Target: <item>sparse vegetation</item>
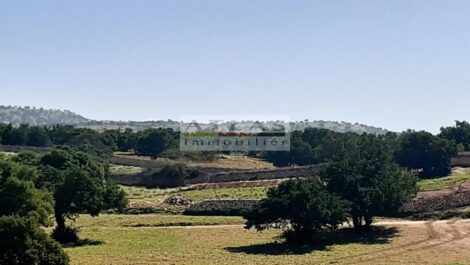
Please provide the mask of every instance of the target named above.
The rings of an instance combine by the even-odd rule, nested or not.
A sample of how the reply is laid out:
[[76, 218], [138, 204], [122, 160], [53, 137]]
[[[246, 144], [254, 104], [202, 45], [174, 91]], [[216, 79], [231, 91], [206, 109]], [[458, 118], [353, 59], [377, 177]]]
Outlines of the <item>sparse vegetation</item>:
[[137, 174], [143, 172], [144, 169], [140, 167], [131, 166], [119, 165], [111, 164], [110, 167], [110, 173], [113, 174], [117, 174], [121, 175], [130, 174], [128, 175]]
[[65, 110], [55, 110], [31, 107], [6, 106], [0, 105], [0, 123], [12, 123], [13, 125], [28, 124], [36, 126], [40, 126], [62, 124], [66, 124], [70, 125], [75, 124], [83, 124], [88, 122], [89, 120], [79, 115], [69, 111]]
[[255, 187], [251, 188], [233, 188], [213, 189], [191, 190], [179, 192], [177, 193], [188, 198], [194, 201], [199, 201], [209, 199], [261, 199], [266, 198], [267, 194], [268, 188], [264, 187]]

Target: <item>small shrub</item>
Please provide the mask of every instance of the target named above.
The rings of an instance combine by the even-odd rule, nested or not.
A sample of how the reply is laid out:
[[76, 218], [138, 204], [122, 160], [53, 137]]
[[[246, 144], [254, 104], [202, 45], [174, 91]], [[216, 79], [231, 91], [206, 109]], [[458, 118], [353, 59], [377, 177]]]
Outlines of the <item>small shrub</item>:
[[57, 229], [57, 227], [53, 230], [52, 237], [53, 238], [58, 242], [62, 243], [63, 244], [68, 244], [75, 243], [79, 241], [78, 233], [78, 229], [73, 227], [68, 227], [68, 226], [61, 230]]

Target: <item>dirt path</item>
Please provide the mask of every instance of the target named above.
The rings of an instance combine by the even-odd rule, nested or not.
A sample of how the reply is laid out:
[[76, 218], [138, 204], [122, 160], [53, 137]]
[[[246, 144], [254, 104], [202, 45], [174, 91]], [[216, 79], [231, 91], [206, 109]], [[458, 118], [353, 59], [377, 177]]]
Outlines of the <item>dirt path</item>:
[[405, 243], [390, 244], [392, 246], [373, 252], [365, 253], [348, 258], [348, 264], [360, 264], [373, 262], [377, 264], [386, 263], [394, 263], [393, 261], [405, 256], [409, 256], [410, 264], [414, 264], [413, 260], [418, 264], [433, 263], [433, 259], [438, 259], [441, 254], [449, 260], [461, 260], [463, 256], [470, 260], [470, 254], [468, 250], [470, 249], [470, 220], [458, 220], [432, 221], [405, 221], [399, 220], [397, 221], [384, 221], [376, 223], [376, 225], [398, 226], [404, 230], [405, 236], [411, 237], [416, 236], [417, 238], [425, 232], [425, 237]]

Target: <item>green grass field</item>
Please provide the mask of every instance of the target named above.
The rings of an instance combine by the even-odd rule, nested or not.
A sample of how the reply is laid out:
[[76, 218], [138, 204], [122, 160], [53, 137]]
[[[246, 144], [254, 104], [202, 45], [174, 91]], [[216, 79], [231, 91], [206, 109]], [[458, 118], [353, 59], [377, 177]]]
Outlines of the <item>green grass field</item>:
[[79, 228], [95, 227], [153, 227], [176, 226], [186, 226], [209, 225], [217, 225], [224, 224], [222, 225], [244, 224], [242, 217], [232, 216], [196, 216], [174, 215], [165, 215], [149, 214], [133, 215], [101, 214], [98, 218], [87, 215], [80, 215], [80, 216], [73, 225]]
[[[465, 244], [454, 249], [450, 244], [429, 243], [433, 248], [427, 248], [425, 244], [414, 242], [425, 242], [430, 233], [426, 224], [382, 228], [377, 235], [372, 237], [346, 233], [337, 233], [330, 235], [328, 240], [319, 239], [317, 244], [306, 246], [287, 246], [279, 240], [280, 231], [272, 230], [261, 233], [243, 228], [244, 221], [241, 217], [165, 215], [158, 214], [126, 215], [104, 214], [96, 219], [84, 214], [73, 224], [80, 229], [80, 237], [85, 240], [83, 245], [65, 248], [73, 265], [90, 264], [102, 265], [107, 264], [161, 264], [165, 265], [176, 264], [196, 265], [243, 264], [398, 264], [465, 264], [470, 258]], [[265, 197], [268, 189], [264, 187], [248, 188], [230, 188], [197, 190], [173, 189], [149, 189], [138, 187], [123, 187], [131, 201], [154, 202], [156, 206], [167, 196], [178, 194], [196, 201], [208, 199], [260, 199]], [[455, 186], [464, 181], [470, 180], [470, 175], [454, 175], [430, 180], [420, 180], [419, 185], [421, 191], [444, 189]], [[453, 255], [439, 255], [444, 252]]]
[[449, 188], [456, 187], [461, 183], [465, 182], [466, 181], [470, 181], [470, 174], [465, 174], [467, 175], [453, 175], [445, 177], [432, 179], [420, 180], [418, 184], [420, 189], [420, 191], [425, 191], [440, 190]]
[[278, 231], [269, 231], [262, 234], [252, 230], [246, 230], [241, 226], [186, 227], [176, 228], [155, 227], [155, 224], [177, 224], [183, 220], [193, 224], [241, 224], [242, 220], [238, 218], [228, 217], [199, 217], [147, 215], [143, 216], [103, 215], [97, 218], [83, 216], [77, 220], [76, 226], [80, 227], [80, 236], [89, 242], [85, 245], [66, 248], [66, 252], [71, 256], [71, 264], [217, 264], [325, 264], [355, 254], [382, 248], [386, 245], [379, 243], [375, 245], [358, 243], [341, 244], [325, 247], [319, 246], [287, 248], [282, 244], [277, 243]]
[[[83, 240], [83, 245], [65, 248], [73, 265], [86, 264], [102, 265], [107, 264], [121, 265], [126, 264], [159, 264], [212, 265], [227, 264], [231, 265], [248, 264], [366, 264], [372, 265], [389, 264], [469, 264], [470, 257], [467, 242], [462, 240], [447, 244], [443, 243], [452, 235], [451, 226], [460, 231], [468, 231], [468, 223], [442, 223], [431, 226], [424, 223], [393, 225], [375, 228], [372, 233], [364, 233], [358, 234], [349, 229], [317, 235], [315, 243], [301, 246], [289, 246], [282, 243], [278, 237], [281, 233], [275, 229], [261, 233], [243, 228], [241, 219], [226, 217], [201, 217], [146, 215], [131, 216], [127, 215], [103, 215], [97, 218], [82, 216], [76, 221], [76, 226], [80, 227], [80, 236]], [[182, 221], [192, 225], [205, 225], [177, 227]], [[236, 224], [230, 225], [206, 226], [209, 224]]]
[[182, 191], [177, 193], [188, 198], [194, 201], [199, 201], [207, 199], [260, 199], [265, 198], [268, 188], [264, 187], [254, 187], [250, 188], [230, 188], [212, 189], [194, 190]]

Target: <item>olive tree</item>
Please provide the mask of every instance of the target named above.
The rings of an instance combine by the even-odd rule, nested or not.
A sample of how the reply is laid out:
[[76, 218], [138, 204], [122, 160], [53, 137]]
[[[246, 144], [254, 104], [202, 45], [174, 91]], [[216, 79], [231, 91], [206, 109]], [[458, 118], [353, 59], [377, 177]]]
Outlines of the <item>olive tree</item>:
[[253, 227], [260, 231], [270, 228], [279, 228], [284, 230], [284, 237], [290, 242], [300, 243], [308, 240], [317, 231], [324, 228], [336, 228], [341, 224], [346, 221], [349, 215], [349, 203], [338, 196], [329, 192], [325, 188], [325, 184], [318, 178], [312, 177], [305, 179], [297, 179], [285, 181], [278, 186], [270, 189], [267, 194], [267, 198], [261, 201], [261, 203], [243, 214], [246, 220], [246, 224], [245, 228], [249, 229]]
[[54, 199], [54, 214], [57, 225], [54, 231], [53, 236], [59, 241], [65, 243], [77, 240], [76, 231], [66, 226], [65, 219], [72, 219], [80, 213], [86, 213], [96, 217], [101, 211], [114, 208], [123, 209], [127, 204], [127, 200], [123, 191], [119, 190], [116, 186], [109, 181], [109, 168], [97, 158], [85, 153], [68, 150], [55, 150], [50, 153], [45, 155], [41, 158], [40, 175], [38, 181], [39, 186], [47, 188], [52, 192]]
[[351, 215], [354, 227], [358, 229], [365, 227], [368, 228], [372, 223], [374, 216], [391, 214], [396, 212], [401, 206], [404, 203], [411, 199], [417, 193], [417, 179], [415, 175], [401, 168], [393, 162], [393, 156], [388, 142], [381, 138], [371, 135], [360, 135], [362, 136], [352, 137], [348, 140], [344, 142], [338, 150], [336, 155], [321, 172], [322, 179], [328, 183], [328, 190], [340, 195], [351, 203]]

